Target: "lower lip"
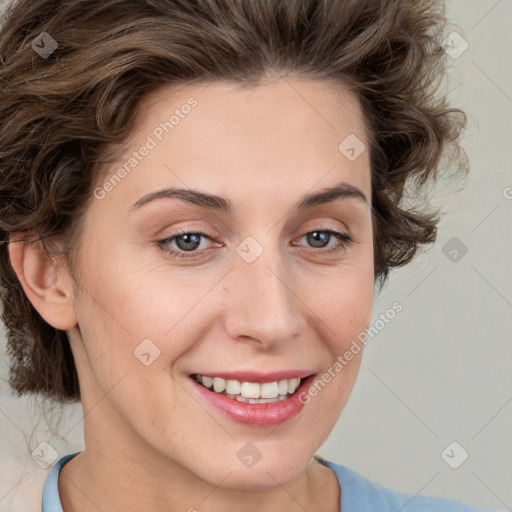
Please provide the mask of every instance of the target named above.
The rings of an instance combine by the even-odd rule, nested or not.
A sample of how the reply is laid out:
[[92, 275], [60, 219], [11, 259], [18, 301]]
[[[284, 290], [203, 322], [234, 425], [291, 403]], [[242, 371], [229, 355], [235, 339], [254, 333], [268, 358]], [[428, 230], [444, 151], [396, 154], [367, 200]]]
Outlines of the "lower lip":
[[197, 382], [193, 379], [191, 379], [193, 383], [199, 392], [206, 400], [210, 404], [236, 422], [253, 426], [270, 426], [280, 424], [293, 417], [299, 413], [305, 405], [299, 399], [300, 394], [308, 389], [313, 380], [316, 375], [312, 375], [303, 380], [293, 395], [283, 400], [277, 402], [264, 404], [248, 404], [211, 391]]

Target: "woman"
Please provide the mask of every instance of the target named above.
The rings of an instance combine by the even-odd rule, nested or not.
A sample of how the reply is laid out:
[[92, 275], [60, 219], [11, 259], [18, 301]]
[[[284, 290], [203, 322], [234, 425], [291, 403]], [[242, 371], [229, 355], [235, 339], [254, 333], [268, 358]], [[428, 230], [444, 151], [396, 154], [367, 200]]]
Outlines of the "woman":
[[443, 74], [443, 9], [433, 1], [383, 1], [100, 0], [20, 0], [12, 4], [0, 35], [1, 75], [1, 266], [3, 315], [11, 358], [11, 386], [20, 394], [34, 392], [64, 403], [81, 401], [84, 413], [85, 450], [59, 459], [47, 479], [42, 498], [43, 511], [296, 510], [416, 510], [472, 511], [472, 507], [446, 499], [407, 495], [385, 489], [342, 466], [315, 456], [346, 404], [356, 378], [362, 349], [342, 365], [338, 357], [357, 345], [370, 321], [375, 284], [383, 285], [391, 269], [411, 261], [419, 245], [434, 242], [438, 217], [432, 212], [407, 211], [399, 206], [407, 185], [418, 184], [418, 192], [436, 176], [441, 156], [451, 147], [463, 173], [466, 165], [457, 139], [465, 116], [433, 93], [436, 82]]

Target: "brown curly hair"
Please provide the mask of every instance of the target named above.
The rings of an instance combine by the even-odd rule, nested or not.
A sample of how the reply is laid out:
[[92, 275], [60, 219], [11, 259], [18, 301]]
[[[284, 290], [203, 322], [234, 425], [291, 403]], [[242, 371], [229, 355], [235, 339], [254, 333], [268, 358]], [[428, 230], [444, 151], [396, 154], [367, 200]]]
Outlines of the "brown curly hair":
[[[382, 287], [391, 269], [409, 263], [421, 245], [435, 242], [438, 211], [418, 211], [419, 194], [427, 183], [435, 181], [448, 147], [459, 172], [468, 173], [467, 157], [458, 140], [467, 120], [462, 110], [448, 107], [446, 96], [439, 93], [439, 86], [446, 73], [446, 54], [441, 46], [447, 22], [444, 5], [432, 0], [12, 0], [7, 8], [0, 33], [0, 266], [0, 296], [10, 362], [9, 384], [19, 394], [35, 392], [63, 403], [81, 400], [77, 374], [66, 333], [47, 324], [27, 299], [11, 265], [8, 250], [9, 238], [15, 233], [27, 235], [26, 240], [40, 240], [49, 252], [55, 239], [63, 243], [69, 262], [80, 234], [80, 223], [104, 164], [114, 157], [113, 148], [126, 141], [132, 129], [142, 100], [157, 89], [170, 84], [184, 85], [219, 79], [256, 84], [270, 73], [323, 80], [350, 87], [360, 101], [369, 137], [371, 172], [375, 280]], [[43, 59], [31, 45], [46, 31], [59, 44], [53, 53]], [[413, 188], [411, 209], [402, 206]]]

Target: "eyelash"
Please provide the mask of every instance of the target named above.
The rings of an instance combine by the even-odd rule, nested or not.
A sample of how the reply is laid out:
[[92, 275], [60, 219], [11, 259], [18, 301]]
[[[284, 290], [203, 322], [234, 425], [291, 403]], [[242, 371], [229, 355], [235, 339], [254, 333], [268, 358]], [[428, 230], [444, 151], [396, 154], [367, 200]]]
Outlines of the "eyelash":
[[[182, 250], [178, 251], [168, 248], [168, 244], [177, 238], [185, 234], [193, 235], [197, 235], [211, 240], [211, 237], [206, 233], [200, 230], [196, 231], [185, 230], [181, 230], [170, 236], [157, 242], [163, 251], [175, 258], [195, 258], [199, 251], [191, 251], [187, 252]], [[329, 229], [314, 229], [303, 234], [300, 238], [315, 232], [326, 233], [334, 236], [338, 241], [335, 246], [327, 250], [319, 249], [318, 251], [324, 254], [328, 254], [340, 252], [356, 241], [354, 237], [344, 232], [339, 232]]]

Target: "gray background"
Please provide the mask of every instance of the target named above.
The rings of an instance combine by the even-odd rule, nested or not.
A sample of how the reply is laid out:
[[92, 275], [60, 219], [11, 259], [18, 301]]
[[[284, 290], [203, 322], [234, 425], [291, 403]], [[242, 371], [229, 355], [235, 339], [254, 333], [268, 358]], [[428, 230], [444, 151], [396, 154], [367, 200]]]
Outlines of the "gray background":
[[[467, 112], [469, 120], [463, 143], [472, 167], [464, 188], [442, 180], [435, 189], [435, 203], [444, 212], [437, 243], [406, 267], [395, 271], [374, 305], [374, 321], [398, 300], [405, 308], [374, 337], [369, 339], [354, 391], [333, 432], [318, 454], [344, 465], [385, 486], [403, 492], [449, 497], [482, 508], [512, 510], [512, 371], [512, 343], [512, 242], [511, 238], [512, 200], [505, 197], [505, 189], [512, 186], [512, 69], [512, 0], [447, 0], [447, 13], [454, 27], [468, 42], [470, 48], [452, 62], [447, 86], [453, 103]], [[6, 383], [5, 357], [0, 358], [0, 511], [40, 511], [42, 485], [51, 468], [43, 469], [29, 456], [27, 444], [32, 448], [48, 440], [60, 456], [83, 449], [83, 428], [80, 405], [65, 408], [58, 430], [60, 437], [52, 436], [35, 399], [14, 399]], [[469, 249], [454, 263], [443, 252], [443, 247], [455, 237]], [[459, 444], [444, 458], [456, 466], [464, 449], [470, 456], [455, 470], [440, 455], [453, 440]], [[1, 349], [4, 350], [4, 332], [0, 331]]]

